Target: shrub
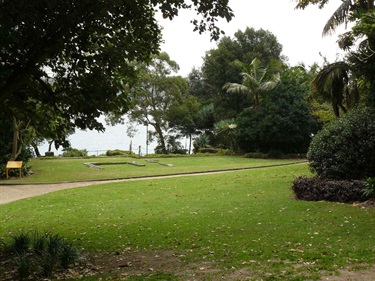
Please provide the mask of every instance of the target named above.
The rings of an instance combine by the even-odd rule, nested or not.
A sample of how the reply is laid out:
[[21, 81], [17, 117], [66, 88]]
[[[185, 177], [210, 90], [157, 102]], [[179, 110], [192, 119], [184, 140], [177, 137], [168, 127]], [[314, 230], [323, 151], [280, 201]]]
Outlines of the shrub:
[[270, 150], [268, 153], [268, 158], [275, 159], [281, 159], [285, 156], [284, 155], [283, 151], [279, 150]]
[[117, 150], [109, 150], [106, 152], [106, 156], [130, 156], [132, 153], [130, 151], [115, 149]]
[[236, 154], [233, 150], [229, 149], [225, 149], [221, 148], [221, 150], [220, 148], [217, 154], [219, 156], [229, 156], [236, 155]]
[[156, 146], [154, 150], [156, 154], [170, 154], [168, 153], [175, 154], [187, 154], [187, 149], [184, 149], [180, 141], [178, 141], [177, 137], [173, 136], [167, 136], [165, 140], [166, 142], [166, 147], [165, 147], [159, 142], [157, 146]]
[[284, 158], [287, 159], [306, 159], [306, 154], [302, 153], [300, 154], [288, 154], [284, 155]]
[[198, 153], [200, 148], [207, 148], [211, 147], [210, 144], [210, 135], [206, 133], [204, 134], [199, 136], [195, 138], [194, 143], [193, 141], [194, 150], [193, 148], [193, 153]]
[[5, 242], [0, 252], [0, 256], [4, 257], [8, 260], [4, 264], [11, 268], [7, 268], [7, 269], [19, 276], [14, 276], [14, 279], [18, 277], [18, 279], [23, 280], [25, 279], [40, 280], [40, 278], [48, 277], [53, 278], [55, 272], [65, 269], [74, 264], [81, 259], [81, 256], [77, 250], [61, 236], [50, 233], [42, 233], [36, 232], [32, 234], [28, 232], [20, 232], [13, 236], [10, 242]]
[[366, 186], [363, 192], [364, 195], [370, 197], [375, 197], [375, 178], [368, 178], [366, 182]]
[[375, 176], [375, 124], [374, 120], [375, 116], [374, 111], [370, 109], [355, 109], [336, 120], [326, 125], [313, 139], [310, 145], [307, 156], [310, 163], [310, 169], [320, 177], [330, 179], [362, 179]]
[[305, 159], [307, 155], [303, 154], [283, 154], [282, 151], [276, 151], [278, 150], [274, 151], [271, 151], [267, 154], [259, 152], [250, 152], [245, 154], [244, 157], [247, 158], [267, 159], [271, 158], [272, 159]]
[[199, 153], [208, 153], [215, 154], [219, 152], [219, 149], [210, 147], [203, 147], [199, 148], [198, 154]]
[[333, 180], [318, 178], [319, 177], [307, 178], [300, 177], [293, 181], [292, 189], [297, 199], [311, 201], [319, 201], [323, 200], [328, 201], [348, 203], [358, 201], [364, 201], [368, 200], [371, 196], [366, 196], [363, 192], [366, 186], [366, 182], [362, 180]]
[[48, 152], [45, 152], [45, 156], [48, 157], [53, 157], [54, 156], [54, 152], [50, 151], [46, 151]]
[[246, 153], [244, 156], [247, 158], [265, 159], [269, 156], [268, 155], [260, 152], [248, 152], [250, 153]]
[[65, 157], [87, 157], [88, 155], [88, 151], [86, 149], [80, 150], [74, 148], [68, 147], [63, 149], [63, 153], [62, 156]]
[[[24, 162], [23, 161], [21, 170], [22, 176], [26, 176], [30, 173], [30, 169], [31, 169], [27, 162]], [[5, 179], [6, 177], [6, 164], [0, 164], [0, 179]], [[8, 172], [8, 176], [11, 177], [19, 177], [19, 169], [9, 169]]]

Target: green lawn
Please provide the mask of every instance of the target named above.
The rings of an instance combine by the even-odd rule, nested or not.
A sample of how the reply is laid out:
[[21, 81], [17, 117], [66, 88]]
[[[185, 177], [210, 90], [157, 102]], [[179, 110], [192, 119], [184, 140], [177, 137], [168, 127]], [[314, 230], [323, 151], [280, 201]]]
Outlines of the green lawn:
[[[117, 157], [111, 157], [80, 159], [65, 158], [45, 159], [34, 159], [29, 162], [32, 170], [36, 174], [20, 179], [14, 179], [10, 181], [2, 180], [0, 184], [25, 183], [52, 182], [74, 181], [85, 180], [97, 180], [134, 177], [173, 174], [206, 171], [251, 167], [279, 164], [298, 161], [300, 160], [276, 160], [254, 159], [239, 157], [226, 157], [187, 157], [165, 158], [159, 158], [158, 160], [164, 163], [173, 164], [175, 167], [169, 167], [154, 163], [149, 163], [144, 159], [140, 159]], [[140, 167], [127, 164], [107, 165], [101, 166], [101, 170], [95, 170], [87, 167], [84, 163], [91, 162], [98, 162], [102, 163], [115, 162], [122, 163], [120, 162], [135, 161], [146, 166]]]
[[[66, 237], [78, 247], [90, 252], [134, 251], [155, 252], [173, 251], [182, 256], [185, 263], [204, 264], [221, 270], [208, 273], [205, 280], [212, 280], [219, 275], [230, 276], [234, 271], [243, 270], [252, 274], [254, 280], [317, 280], [322, 275], [331, 273], [342, 267], [375, 264], [375, 209], [328, 202], [306, 202], [294, 200], [290, 189], [293, 179], [301, 175], [309, 175], [307, 164], [257, 169], [220, 174], [115, 183], [65, 190], [0, 206], [0, 238], [21, 229], [28, 230], [51, 230]], [[173, 272], [166, 270], [160, 275], [175, 276]], [[215, 157], [211, 159], [213, 167], [219, 159]], [[183, 160], [172, 159], [176, 164]], [[245, 166], [245, 158], [239, 162]], [[188, 280], [180, 276], [180, 280]]]

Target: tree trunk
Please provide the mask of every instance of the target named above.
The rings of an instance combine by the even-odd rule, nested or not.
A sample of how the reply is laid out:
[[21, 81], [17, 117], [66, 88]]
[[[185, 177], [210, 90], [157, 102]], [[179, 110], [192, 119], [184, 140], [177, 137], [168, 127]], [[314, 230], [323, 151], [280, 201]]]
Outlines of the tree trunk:
[[54, 143], [54, 139], [52, 139], [49, 143], [48, 141], [49, 145], [48, 148], [48, 152], [51, 152], [53, 141]]
[[191, 150], [192, 138], [192, 134], [189, 134], [189, 156], [191, 154]]
[[35, 152], [35, 154], [37, 157], [41, 157], [40, 151], [39, 150], [37, 144], [33, 143], [31, 144]]
[[16, 118], [13, 118], [13, 139], [12, 148], [12, 152], [10, 160], [16, 160], [16, 159], [20, 154], [22, 149], [22, 145], [19, 145], [20, 135], [20, 130], [23, 122], [17, 123], [17, 122]]
[[163, 153], [166, 154], [167, 154], [166, 144], [165, 143], [165, 139], [163, 134], [162, 129], [161, 129], [159, 124], [154, 124], [153, 126], [158, 135], [160, 145], [161, 145]]

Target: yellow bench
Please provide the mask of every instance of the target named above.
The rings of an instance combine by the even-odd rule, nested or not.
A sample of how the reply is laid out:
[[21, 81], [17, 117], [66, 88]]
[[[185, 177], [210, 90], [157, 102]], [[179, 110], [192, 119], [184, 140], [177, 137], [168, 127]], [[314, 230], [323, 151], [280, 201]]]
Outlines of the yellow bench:
[[8, 161], [6, 167], [6, 177], [8, 180], [8, 170], [11, 169], [19, 169], [19, 175], [21, 179], [22, 173], [22, 161]]

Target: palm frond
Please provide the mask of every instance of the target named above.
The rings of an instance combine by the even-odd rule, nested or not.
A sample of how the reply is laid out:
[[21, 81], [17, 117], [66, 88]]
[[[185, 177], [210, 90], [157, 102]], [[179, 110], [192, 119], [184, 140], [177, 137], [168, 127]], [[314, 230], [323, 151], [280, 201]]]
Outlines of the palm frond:
[[343, 23], [347, 23], [350, 10], [352, 3], [351, 5], [351, 0], [343, 0], [343, 2], [333, 14], [327, 22], [323, 29], [323, 36], [327, 35], [331, 35], [334, 32], [337, 27]]
[[349, 65], [346, 63], [342, 61], [339, 62], [335, 62], [326, 66], [321, 70], [319, 72], [316, 77], [313, 81], [313, 85], [317, 92], [323, 93], [324, 92], [329, 92], [334, 79], [343, 79], [348, 76], [347, 72], [349, 71]]
[[229, 93], [244, 93], [248, 92], [248, 87], [244, 86], [244, 85], [236, 83], [231, 83], [227, 82], [223, 87], [223, 89], [227, 91]]
[[253, 73], [241, 73], [243, 80], [242, 85], [246, 86], [247, 88], [252, 89], [256, 87], [258, 87], [261, 82], [261, 81], [258, 80], [256, 76], [253, 75]]
[[281, 74], [277, 73], [271, 77], [271, 79], [261, 84], [259, 88], [260, 88], [260, 92], [267, 92], [272, 90], [277, 86], [280, 81], [280, 75]]
[[262, 81], [264, 78], [267, 72], [267, 69], [262, 67], [261, 65], [261, 61], [257, 58], [255, 58], [251, 63], [251, 72], [253, 77], [258, 81]]
[[343, 105], [344, 98], [345, 92], [347, 88], [349, 77], [348, 73], [350, 69], [349, 65], [343, 61], [330, 64], [326, 66], [317, 74], [316, 78], [312, 82], [317, 94], [327, 101], [330, 101], [333, 109], [336, 116], [339, 116], [339, 110], [341, 109], [346, 113], [346, 109]]

